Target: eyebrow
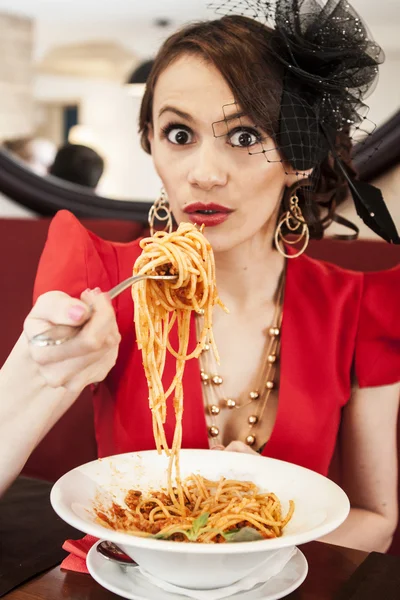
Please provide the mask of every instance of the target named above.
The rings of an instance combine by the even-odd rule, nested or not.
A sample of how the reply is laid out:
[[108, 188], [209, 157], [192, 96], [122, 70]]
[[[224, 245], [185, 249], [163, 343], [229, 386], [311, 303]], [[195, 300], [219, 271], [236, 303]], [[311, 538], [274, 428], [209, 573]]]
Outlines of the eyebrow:
[[[192, 122], [195, 120], [190, 114], [175, 107], [168, 105], [160, 109], [159, 115], [159, 119], [165, 112], [171, 112], [182, 118]], [[232, 114], [224, 116], [224, 118], [214, 122], [216, 123], [226, 122], [248, 116], [242, 111], [238, 111]]]
[[194, 119], [190, 114], [183, 111], [175, 107], [167, 105], [161, 109], [159, 113], [159, 117], [160, 117], [166, 112], [170, 112], [174, 113], [181, 118], [191, 121], [195, 120]]

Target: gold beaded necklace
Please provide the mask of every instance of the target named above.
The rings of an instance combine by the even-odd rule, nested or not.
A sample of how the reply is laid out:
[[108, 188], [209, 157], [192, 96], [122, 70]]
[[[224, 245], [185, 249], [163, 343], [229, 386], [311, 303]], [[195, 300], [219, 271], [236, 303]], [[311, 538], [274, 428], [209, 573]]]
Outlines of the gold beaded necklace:
[[[212, 446], [221, 445], [220, 430], [217, 423], [217, 419], [222, 410], [239, 410], [250, 405], [254, 405], [254, 410], [248, 418], [248, 432], [243, 442], [252, 447], [257, 447], [260, 453], [265, 445], [261, 445], [257, 439], [257, 426], [261, 421], [271, 393], [277, 386], [276, 376], [277, 364], [279, 360], [281, 329], [283, 310], [284, 283], [285, 277], [282, 272], [276, 295], [275, 309], [272, 324], [269, 330], [269, 337], [266, 352], [266, 358], [261, 368], [259, 386], [250, 392], [247, 399], [242, 403], [232, 398], [227, 397], [223, 392], [223, 378], [216, 372], [216, 362], [209, 344], [206, 345], [199, 359], [201, 376], [206, 407], [206, 413], [210, 416], [211, 424], [208, 428], [208, 433]], [[196, 318], [196, 328], [199, 333], [201, 314]]]

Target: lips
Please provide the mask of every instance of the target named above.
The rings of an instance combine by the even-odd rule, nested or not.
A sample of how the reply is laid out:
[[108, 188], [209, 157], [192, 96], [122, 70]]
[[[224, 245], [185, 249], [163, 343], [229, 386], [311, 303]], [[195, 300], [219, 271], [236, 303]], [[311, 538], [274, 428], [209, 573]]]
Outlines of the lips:
[[199, 225], [203, 224], [207, 227], [219, 225], [225, 221], [233, 211], [227, 207], [213, 203], [208, 203], [208, 204], [196, 202], [188, 205], [184, 208], [184, 212], [189, 215], [189, 220], [193, 223]]

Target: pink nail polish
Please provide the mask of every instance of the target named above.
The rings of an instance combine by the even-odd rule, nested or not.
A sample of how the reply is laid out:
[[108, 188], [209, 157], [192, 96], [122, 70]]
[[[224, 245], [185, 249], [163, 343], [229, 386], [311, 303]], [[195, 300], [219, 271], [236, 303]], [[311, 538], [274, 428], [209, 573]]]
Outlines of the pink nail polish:
[[92, 292], [93, 294], [97, 295], [101, 294], [101, 289], [98, 287], [97, 287], [93, 289]]
[[68, 315], [70, 319], [77, 322], [81, 320], [86, 311], [85, 310], [82, 306], [78, 305], [71, 307], [68, 311]]

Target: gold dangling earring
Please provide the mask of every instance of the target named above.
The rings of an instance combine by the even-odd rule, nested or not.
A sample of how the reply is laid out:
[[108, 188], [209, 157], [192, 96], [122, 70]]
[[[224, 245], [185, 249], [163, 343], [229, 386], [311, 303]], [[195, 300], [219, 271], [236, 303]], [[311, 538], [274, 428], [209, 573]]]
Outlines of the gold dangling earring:
[[153, 204], [150, 209], [148, 216], [148, 221], [150, 229], [150, 235], [153, 236], [155, 232], [155, 222], [157, 221], [166, 222], [163, 231], [171, 233], [173, 228], [172, 215], [170, 210], [167, 196], [163, 187], [161, 190], [160, 196]]
[[[286, 258], [295, 258], [304, 253], [308, 245], [310, 237], [308, 225], [304, 219], [299, 203], [298, 197], [294, 194], [290, 199], [290, 208], [281, 217], [275, 232], [275, 244], [278, 251]], [[284, 244], [295, 245], [304, 240], [302, 247], [296, 254], [289, 254], [286, 252]], [[287, 228], [291, 234], [295, 235], [294, 239], [285, 238], [282, 232], [283, 225]], [[300, 234], [298, 232], [299, 228], [301, 228]]]

